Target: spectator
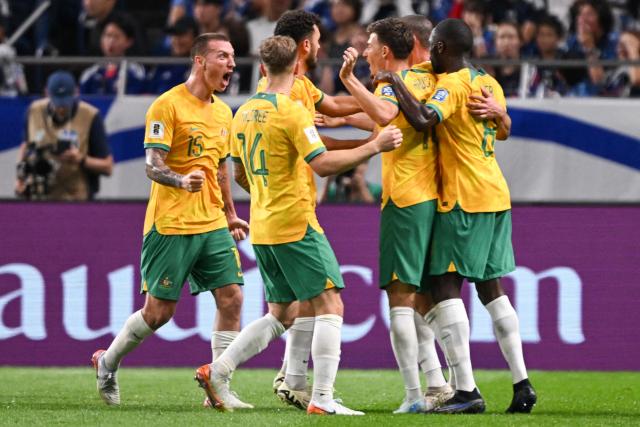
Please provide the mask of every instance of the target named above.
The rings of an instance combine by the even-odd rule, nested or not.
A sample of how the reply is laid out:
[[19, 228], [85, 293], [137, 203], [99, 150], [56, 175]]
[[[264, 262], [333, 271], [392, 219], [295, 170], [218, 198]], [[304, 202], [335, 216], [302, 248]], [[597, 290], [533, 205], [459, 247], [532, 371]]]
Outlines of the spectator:
[[292, 8], [293, 0], [264, 0], [264, 6], [261, 15], [257, 18], [251, 20], [247, 23], [247, 27], [249, 35], [249, 53], [257, 57], [260, 43], [265, 39], [273, 35], [277, 21], [281, 17], [283, 13]]
[[[521, 40], [518, 27], [516, 23], [511, 21], [505, 21], [498, 25], [496, 33], [496, 58], [506, 60], [519, 60], [520, 56]], [[503, 88], [505, 97], [513, 97], [518, 96], [520, 84], [520, 66], [514, 65], [498, 66], [494, 70], [494, 76]]]
[[[569, 58], [587, 59], [591, 61], [596, 61], [600, 59], [614, 59], [616, 55], [616, 50], [618, 34], [612, 31], [614, 25], [612, 12], [605, 0], [577, 0], [571, 8], [571, 13], [574, 18], [572, 22], [573, 33], [569, 37], [567, 41], [568, 54]], [[595, 95], [606, 77], [603, 67], [596, 65], [590, 65], [587, 70], [586, 76], [575, 84], [572, 92], [576, 95], [581, 96]]]
[[[331, 37], [326, 46], [329, 58], [341, 58], [345, 50], [352, 44], [352, 40], [359, 41], [357, 36], [362, 35], [363, 28], [359, 23], [362, 10], [362, 0], [332, 0], [331, 5], [331, 17], [335, 27]], [[344, 88], [338, 76], [341, 64], [326, 67], [323, 71], [323, 75], [320, 87], [325, 93], [336, 93]], [[365, 49], [368, 36], [365, 35]], [[358, 49], [361, 54], [363, 50]]]
[[106, 26], [115, 10], [116, 0], [82, 0], [83, 8], [78, 19], [79, 21], [77, 47], [77, 53], [81, 55], [99, 56], [101, 49], [101, 42], [100, 40]]
[[18, 175], [16, 183], [16, 195], [29, 199], [40, 199], [78, 201], [91, 200], [99, 189], [99, 175], [110, 175], [113, 167], [113, 161], [106, 138], [103, 121], [97, 109], [77, 98], [78, 91], [73, 75], [64, 71], [59, 71], [52, 74], [47, 81], [47, 98], [34, 101], [28, 109], [25, 127], [24, 141], [20, 148]]
[[224, 0], [196, 0], [194, 6], [193, 11], [194, 17], [199, 27], [199, 34], [207, 33], [218, 32], [222, 24], [222, 13], [224, 4]]
[[27, 93], [27, 83], [22, 65], [15, 62], [15, 51], [12, 46], [5, 44], [6, 38], [6, 31], [8, 22], [7, 17], [0, 14], [0, 96], [13, 97]]
[[[122, 63], [116, 62], [109, 62], [92, 66], [82, 73], [80, 81], [80, 93], [87, 94], [114, 95], [119, 93], [138, 94], [143, 92], [145, 88], [145, 71], [143, 66], [134, 62], [123, 61]], [[125, 56], [135, 41], [135, 25], [128, 15], [120, 12], [113, 15], [106, 24], [101, 39], [101, 49], [104, 56], [110, 58], [117, 58]], [[122, 67], [123, 63], [127, 66]]]
[[413, 7], [411, 0], [367, 0], [364, 4], [360, 23], [364, 25], [368, 24], [374, 21], [389, 17], [400, 17], [408, 15], [412, 15], [416, 13]]
[[[147, 91], [156, 94], [164, 93], [173, 87], [186, 81], [191, 69], [191, 64], [162, 64], [155, 67], [149, 74]], [[192, 17], [185, 15], [177, 20], [174, 24], [165, 30], [170, 36], [171, 56], [175, 57], [188, 58], [194, 41], [198, 34], [198, 27], [196, 22]]]
[[493, 34], [488, 28], [488, 16], [484, 2], [480, 1], [469, 1], [464, 3], [464, 8], [462, 12], [461, 18], [471, 29], [474, 37], [473, 42], [472, 56], [475, 58], [483, 58], [492, 54], [494, 50]]
[[[636, 66], [621, 66], [609, 73], [605, 81], [604, 88], [602, 94], [606, 96], [623, 97], [640, 97], [640, 67]], [[636, 61], [640, 60], [640, 33], [633, 31], [624, 31], [620, 36], [617, 48], [618, 59]]]
[[[555, 16], [545, 15], [539, 19], [536, 40], [536, 45], [534, 53], [535, 57], [545, 60], [558, 60], [564, 58], [564, 51], [559, 47], [564, 36], [564, 29], [561, 22]], [[565, 94], [568, 88], [564, 77], [560, 70], [554, 67], [542, 66], [534, 67], [534, 69], [529, 88], [530, 95], [537, 97], [545, 97]]]

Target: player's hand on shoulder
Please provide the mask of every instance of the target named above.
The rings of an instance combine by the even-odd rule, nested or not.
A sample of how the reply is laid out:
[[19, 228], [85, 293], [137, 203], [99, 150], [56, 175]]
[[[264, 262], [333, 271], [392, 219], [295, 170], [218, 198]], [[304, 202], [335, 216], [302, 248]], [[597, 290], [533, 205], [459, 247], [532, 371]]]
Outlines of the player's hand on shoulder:
[[468, 110], [471, 115], [478, 119], [495, 119], [501, 116], [505, 111], [501, 105], [496, 100], [490, 92], [483, 88], [482, 89], [482, 95], [472, 94], [469, 97], [469, 101], [467, 105]]
[[391, 72], [387, 70], [381, 70], [374, 76], [373, 85], [375, 87], [380, 83], [393, 83], [393, 78], [394, 74]]
[[236, 216], [227, 218], [228, 226], [230, 232], [235, 241], [240, 241], [246, 239], [249, 232], [249, 224], [244, 220]]
[[181, 180], [181, 187], [186, 190], [190, 192], [197, 192], [201, 191], [204, 184], [205, 178], [205, 173], [201, 170], [195, 170], [183, 176]]
[[384, 128], [378, 135], [374, 140], [374, 142], [377, 146], [379, 152], [386, 152], [391, 151], [397, 148], [401, 145], [403, 137], [401, 130], [394, 125], [389, 125]]
[[340, 71], [340, 78], [343, 79], [349, 77], [352, 73], [358, 58], [359, 54], [357, 50], [353, 47], [349, 47], [344, 51], [343, 56], [343, 64]]

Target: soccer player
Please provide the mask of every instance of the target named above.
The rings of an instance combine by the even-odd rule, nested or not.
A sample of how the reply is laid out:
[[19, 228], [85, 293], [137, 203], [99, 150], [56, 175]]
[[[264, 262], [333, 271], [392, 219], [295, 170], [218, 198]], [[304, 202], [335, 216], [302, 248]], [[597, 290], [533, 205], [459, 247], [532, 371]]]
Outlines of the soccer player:
[[247, 326], [215, 362], [197, 369], [196, 378], [216, 408], [226, 410], [225, 396], [230, 376], [239, 365], [264, 349], [274, 339], [281, 335], [292, 320], [291, 307], [294, 300], [311, 301], [315, 314], [312, 343], [312, 354], [314, 362], [314, 381], [311, 401], [306, 409], [309, 414], [362, 415], [333, 400], [333, 386], [340, 358], [340, 333], [343, 320], [343, 306], [339, 292], [344, 286], [336, 258], [316, 218], [315, 205], [307, 180], [306, 168], [300, 166], [305, 162], [322, 177], [350, 169], [380, 152], [392, 150], [400, 145], [403, 136], [397, 128], [390, 127], [368, 143], [352, 150], [326, 151], [313, 123], [313, 116], [298, 103], [290, 99], [290, 92], [295, 78], [296, 44], [290, 37], [274, 36], [265, 40], [260, 47], [260, 55], [268, 80], [266, 90], [255, 95], [239, 108], [233, 120], [231, 151], [236, 164], [235, 180], [251, 194], [252, 242], [264, 284], [269, 313]]
[[[388, 84], [378, 85], [372, 95], [352, 73], [358, 54], [354, 48], [349, 48], [345, 52], [340, 76], [345, 86], [380, 129], [390, 124], [396, 125], [403, 133], [403, 145], [400, 149], [382, 155], [382, 210], [380, 236], [380, 287], [386, 291], [390, 308], [390, 337], [395, 357], [405, 385], [405, 398], [395, 413], [417, 413], [429, 410], [421, 390], [418, 362], [418, 342], [415, 319], [415, 295], [423, 283], [423, 273], [437, 201], [436, 154], [430, 132], [418, 132], [412, 127], [398, 107], [392, 87]], [[418, 102], [427, 100], [435, 87], [436, 77], [431, 71], [411, 69], [408, 62], [414, 43], [414, 38], [410, 29], [401, 19], [387, 18], [371, 24], [367, 30], [370, 35], [367, 48], [363, 54], [370, 66], [372, 76], [382, 69], [398, 75], [410, 88], [411, 94]], [[429, 385], [439, 388], [447, 385], [440, 371], [439, 380]]]
[[[350, 114], [361, 110], [359, 105], [352, 96], [330, 96], [323, 93], [306, 77], [306, 73], [313, 70], [317, 65], [317, 57], [320, 46], [320, 20], [317, 15], [303, 10], [286, 11], [278, 20], [273, 34], [291, 37], [297, 44], [296, 77], [289, 97], [294, 101], [299, 101], [314, 116], [317, 110], [330, 116]], [[310, 399], [307, 384], [307, 369], [315, 320], [313, 308], [310, 302], [293, 303], [298, 306], [298, 316], [289, 330], [282, 366], [273, 383], [273, 390], [281, 400], [301, 409], [306, 409]], [[338, 141], [325, 136], [320, 136], [328, 150], [354, 148], [367, 142], [367, 140]], [[312, 200], [316, 201], [316, 188], [312, 169], [302, 162], [301, 167], [306, 168], [308, 178], [307, 183], [311, 191]], [[263, 92], [267, 85], [267, 81], [264, 77], [258, 84], [258, 92]]]
[[[511, 235], [511, 219], [509, 190], [495, 158], [493, 144], [498, 132], [508, 135], [510, 124], [502, 91], [499, 85], [464, 62], [472, 47], [473, 39], [470, 29], [460, 20], [448, 19], [437, 25], [431, 36], [431, 60], [435, 73], [448, 73], [438, 81], [436, 90], [426, 105], [415, 102], [410, 91], [393, 75], [381, 79], [392, 83], [401, 107], [414, 128], [426, 132], [438, 124], [437, 136], [440, 142], [440, 164], [442, 188], [436, 217], [429, 270], [434, 280], [431, 290], [436, 307], [426, 316], [435, 323], [435, 330], [443, 339], [444, 349], [455, 376], [456, 395], [435, 412], [453, 413], [462, 412], [483, 412], [485, 406], [473, 379], [469, 350], [469, 322], [459, 294], [463, 278], [475, 283], [479, 296], [492, 318], [497, 339], [512, 372], [515, 396], [506, 412], [530, 412], [538, 399], [528, 379], [523, 357], [517, 316], [500, 284], [500, 277], [515, 269]], [[490, 101], [501, 105], [499, 109], [484, 107], [475, 113], [481, 120], [469, 114], [480, 92], [485, 99], [491, 90]]]
[[[207, 33], [196, 38], [191, 52], [192, 68], [187, 81], [163, 94], [149, 108], [146, 118], [145, 147], [147, 176], [153, 181], [145, 221], [141, 260], [142, 292], [147, 294], [144, 307], [130, 316], [107, 350], [98, 350], [93, 354], [92, 361], [97, 373], [98, 392], [107, 405], [120, 404], [117, 370], [123, 357], [138, 346], [148, 336], [171, 319], [176, 309], [183, 284], [188, 277], [192, 295], [208, 291], [213, 293], [217, 308], [217, 318], [212, 340], [212, 350], [221, 352], [239, 332], [243, 279], [235, 240], [245, 239], [249, 224], [236, 216], [224, 159], [229, 155], [229, 132], [232, 116], [230, 108], [214, 95], [214, 91], [222, 91], [227, 87], [235, 65], [233, 48], [227, 37], [221, 34]], [[227, 404], [231, 407], [251, 407], [230, 394]]]

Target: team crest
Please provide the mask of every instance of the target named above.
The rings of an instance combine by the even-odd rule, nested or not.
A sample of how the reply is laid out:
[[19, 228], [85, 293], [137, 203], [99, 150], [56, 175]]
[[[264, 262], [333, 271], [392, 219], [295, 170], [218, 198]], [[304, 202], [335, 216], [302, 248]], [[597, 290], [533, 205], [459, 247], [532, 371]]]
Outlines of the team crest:
[[159, 283], [162, 288], [171, 288], [173, 284], [169, 279], [168, 277], [163, 278], [165, 279], [160, 280], [160, 282]]
[[449, 94], [447, 90], [445, 89], [438, 89], [432, 97], [432, 99], [439, 102], [443, 102], [448, 96]]
[[391, 85], [386, 85], [388, 86], [384, 86], [381, 90], [381, 94], [384, 96], [395, 97], [395, 94]]
[[162, 139], [164, 136], [164, 127], [162, 122], [158, 121], [150, 121], [148, 132], [149, 138], [153, 138]]

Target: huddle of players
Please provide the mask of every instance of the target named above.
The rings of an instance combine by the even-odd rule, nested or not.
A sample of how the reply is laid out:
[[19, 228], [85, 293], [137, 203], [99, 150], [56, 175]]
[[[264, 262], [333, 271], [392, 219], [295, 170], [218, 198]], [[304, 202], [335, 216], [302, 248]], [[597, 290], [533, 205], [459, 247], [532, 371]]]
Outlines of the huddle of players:
[[[226, 332], [217, 327], [212, 336], [213, 363], [198, 367], [195, 378], [207, 394], [206, 404], [222, 411], [250, 407], [228, 390], [232, 372], [289, 328], [283, 368], [274, 381], [274, 390], [281, 399], [312, 414], [362, 415], [333, 399], [333, 385], [338, 368], [343, 307], [339, 292], [344, 286], [336, 258], [315, 216], [315, 187], [312, 172], [325, 176], [339, 173], [383, 152], [383, 203], [380, 243], [380, 286], [387, 292], [391, 310], [391, 343], [405, 384], [406, 396], [396, 413], [483, 413], [485, 404], [474, 383], [469, 353], [469, 322], [459, 294], [463, 276], [476, 283], [479, 296], [491, 314], [499, 344], [513, 373], [514, 397], [508, 412], [529, 412], [537, 399], [527, 378], [516, 314], [500, 287], [499, 278], [514, 269], [508, 189], [492, 153], [495, 137], [508, 133], [509, 121], [502, 91], [495, 80], [462, 62], [473, 41], [470, 30], [459, 20], [445, 20], [434, 29], [431, 39], [432, 63], [426, 62], [428, 21], [420, 17], [382, 20], [372, 24], [366, 56], [377, 84], [373, 95], [351, 73], [358, 55], [352, 47], [345, 52], [341, 78], [353, 97], [326, 97], [303, 74], [315, 65], [320, 36], [317, 16], [303, 11], [290, 11], [279, 20], [275, 34], [262, 43], [260, 53], [265, 78], [260, 83], [258, 93], [241, 106], [230, 124], [228, 107], [217, 116], [220, 131], [209, 148], [207, 138], [189, 137], [187, 151], [197, 157], [212, 149], [218, 186], [188, 168], [190, 162], [169, 162], [175, 147], [163, 140], [166, 123], [177, 118], [153, 115], [166, 96], [160, 97], [148, 112], [145, 149], [162, 149], [169, 168], [184, 170], [170, 182], [170, 172], [147, 173], [154, 182], [150, 202], [157, 217], [148, 217], [142, 263], [143, 292], [148, 292], [145, 308], [132, 316], [109, 349], [93, 354], [100, 394], [107, 403], [120, 403], [115, 373], [122, 357], [171, 317], [173, 310], [152, 325], [148, 301], [178, 301], [178, 295], [165, 293], [172, 283], [150, 265], [164, 242], [148, 242], [150, 234], [166, 224], [157, 212], [157, 199], [174, 194], [158, 195], [162, 185], [198, 193], [205, 180], [216, 204], [225, 213], [231, 236], [242, 239], [247, 226], [235, 216], [226, 181], [224, 158], [230, 152], [236, 181], [251, 194], [252, 242], [265, 287], [269, 313], [238, 332], [237, 322]], [[337, 141], [319, 136], [313, 122], [316, 109], [329, 116], [347, 116], [375, 130], [368, 141]], [[208, 288], [197, 257], [179, 280], [189, 277], [192, 293], [211, 289], [220, 309], [220, 289], [242, 283], [239, 267], [231, 268], [236, 277], [217, 278]], [[205, 82], [212, 78], [204, 60], [212, 49], [203, 48], [194, 58], [194, 72]], [[446, 383], [435, 349], [435, 338], [440, 342], [452, 373]], [[306, 376], [309, 351], [314, 359], [314, 383], [311, 395], [307, 392]], [[167, 92], [186, 98], [189, 81]], [[424, 396], [420, 386], [419, 365], [427, 375], [428, 389]], [[222, 243], [210, 243], [238, 255], [224, 238]], [[209, 103], [226, 106], [215, 96]], [[197, 235], [202, 231], [166, 233]]]

